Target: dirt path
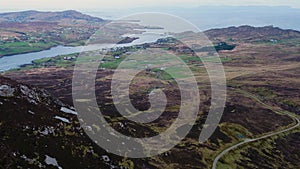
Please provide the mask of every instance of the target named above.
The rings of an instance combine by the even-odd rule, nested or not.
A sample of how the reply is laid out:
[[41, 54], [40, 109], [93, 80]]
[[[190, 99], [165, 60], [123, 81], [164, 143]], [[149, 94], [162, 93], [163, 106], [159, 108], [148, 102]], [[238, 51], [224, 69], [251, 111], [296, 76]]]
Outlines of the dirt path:
[[[295, 115], [291, 113], [284, 114], [289, 116], [293, 119], [298, 123], [293, 126], [283, 130], [271, 133], [255, 139], [245, 139], [244, 141], [234, 145], [226, 149], [219, 154], [214, 160], [213, 164], [212, 169], [216, 169], [217, 168], [217, 164], [220, 159], [225, 155], [232, 150], [237, 148], [245, 144], [257, 141], [274, 136], [280, 134], [290, 131], [300, 126], [300, 119]], [[272, 109], [272, 107], [264, 103], [258, 98], [250, 93], [249, 93], [245, 91], [240, 91], [242, 90], [238, 91], [246, 95], [247, 96], [252, 98], [266, 107], [274, 112], [278, 114], [283, 114], [282, 112], [278, 112], [278, 111]]]

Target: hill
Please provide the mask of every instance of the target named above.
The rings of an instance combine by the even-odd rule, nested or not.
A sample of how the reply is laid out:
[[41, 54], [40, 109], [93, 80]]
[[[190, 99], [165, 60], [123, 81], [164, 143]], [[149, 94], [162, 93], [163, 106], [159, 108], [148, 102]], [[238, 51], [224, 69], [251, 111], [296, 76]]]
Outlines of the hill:
[[73, 46], [84, 45], [86, 40], [92, 35], [106, 22], [102, 19], [83, 14], [77, 11], [69, 10], [70, 11], [54, 12], [48, 12], [30, 11], [16, 12], [4, 13], [0, 14], [0, 57], [10, 55], [44, 50], [59, 45], [69, 45]]
[[75, 112], [70, 108], [54, 97], [50, 95], [47, 91], [16, 82], [4, 77], [0, 77], [0, 141], [0, 168], [61, 168], [97, 168], [101, 165], [101, 168], [111, 168], [115, 163], [112, 156], [108, 161], [104, 161], [103, 158], [107, 159], [107, 153], [94, 144], [88, 137], [80, 126]]
[[[206, 32], [211, 40], [217, 44], [235, 44], [235, 49], [222, 50], [218, 51], [225, 69], [228, 87], [227, 94], [227, 101], [224, 113], [219, 126], [212, 137], [205, 143], [198, 143], [199, 132], [206, 117], [210, 106], [210, 95], [211, 85], [208, 79], [205, 67], [200, 62], [199, 58], [185, 51], [178, 54], [195, 72], [202, 98], [202, 103], [197, 122], [185, 140], [168, 152], [159, 156], [145, 159], [126, 159], [137, 168], [167, 168], [171, 166], [175, 168], [211, 168], [215, 157], [227, 148], [249, 139], [255, 139], [270, 134], [276, 134], [254, 142], [246, 144], [231, 151], [219, 160], [218, 164], [219, 168], [278, 168], [278, 166], [289, 166], [286, 168], [299, 168], [299, 151], [295, 148], [300, 146], [299, 139], [300, 127], [292, 129], [298, 122], [290, 116], [300, 117], [299, 95], [300, 87], [299, 59], [300, 43], [299, 32], [291, 30], [285, 30], [271, 26], [261, 27], [242, 26], [210, 30]], [[168, 99], [168, 106], [165, 113], [154, 123], [143, 125], [137, 124], [122, 118], [114, 106], [110, 90], [112, 75], [114, 71], [112, 67], [97, 71], [96, 87], [97, 101], [108, 122], [117, 130], [128, 135], [138, 137], [153, 135], [166, 129], [173, 119], [177, 117], [180, 94], [176, 87], [176, 83], [163, 72], [155, 78], [152, 73], [158, 70], [149, 70], [150, 72], [142, 72], [131, 82], [132, 92], [130, 97], [134, 106], [142, 110], [148, 109], [147, 92], [158, 86], [164, 90]], [[66, 104], [72, 104], [72, 82], [74, 61], [65, 61], [63, 56], [42, 60], [36, 63], [51, 62], [51, 64], [32, 65], [21, 71], [8, 72], [3, 75], [21, 83], [34, 85], [36, 87], [46, 89], [54, 96], [61, 99]], [[124, 59], [132, 52], [121, 53], [118, 61], [110, 53], [105, 61], [106, 65], [118, 64], [120, 60]], [[175, 47], [183, 47], [171, 41], [170, 45], [161, 47], [168, 52], [180, 51]], [[47, 155], [57, 158], [59, 164], [63, 167], [68, 167], [55, 151], [50, 154], [42, 154], [43, 158]], [[93, 147], [94, 152], [98, 155], [106, 155], [115, 162], [121, 160]], [[4, 106], [2, 110], [3, 114], [7, 114], [5, 107], [13, 104], [16, 100], [9, 100], [9, 104], [0, 100]], [[193, 32], [186, 32], [184, 37], [198, 37]], [[203, 59], [211, 59], [205, 55], [215, 53], [203, 51]], [[86, 148], [75, 150], [84, 154]], [[35, 151], [43, 153], [44, 149], [40, 148]], [[67, 118], [69, 117], [58, 114], [52, 115]], [[125, 124], [124, 130], [119, 124]], [[26, 113], [29, 108], [22, 108]], [[64, 139], [69, 137], [63, 136], [58, 139]], [[73, 158], [75, 165], [78, 158]], [[33, 119], [32, 124], [39, 121]], [[58, 64], [62, 61], [67, 64]], [[7, 97], [3, 99], [15, 99]], [[48, 120], [54, 120], [52, 116]], [[23, 123], [22, 119], [17, 123]], [[4, 144], [10, 145], [8, 141]], [[6, 93], [10, 94], [9, 89]], [[168, 41], [164, 44], [168, 45]]]
[[58, 12], [44, 12], [29, 10], [31, 11], [14, 12], [4, 13], [0, 14], [0, 22], [15, 22], [19, 23], [32, 22], [56, 22], [60, 23], [69, 22], [103, 22], [104, 20], [100, 18], [94, 17], [78, 12], [79, 11], [70, 10]]
[[286, 30], [276, 27], [271, 26], [259, 27], [246, 26], [232, 27], [225, 28], [219, 29], [211, 29], [207, 31], [205, 31], [205, 34], [209, 37], [213, 39], [216, 38], [227, 40], [231, 40], [246, 41], [251, 42], [267, 40], [276, 40], [287, 39], [300, 38], [300, 32], [295, 30]]

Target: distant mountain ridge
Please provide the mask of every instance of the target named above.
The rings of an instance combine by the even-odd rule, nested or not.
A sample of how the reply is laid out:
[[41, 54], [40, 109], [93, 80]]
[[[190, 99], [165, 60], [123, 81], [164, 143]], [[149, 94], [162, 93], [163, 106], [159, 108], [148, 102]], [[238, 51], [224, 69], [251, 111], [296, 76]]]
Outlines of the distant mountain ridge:
[[244, 25], [245, 26], [234, 27], [234, 26], [226, 28], [211, 29], [206, 31], [205, 32], [206, 35], [211, 38], [219, 38], [230, 39], [241, 40], [254, 41], [259, 39], [260, 40], [276, 40], [294, 38], [300, 38], [300, 32], [295, 30], [287, 29], [283, 29], [276, 27], [272, 26], [256, 27]]
[[16, 22], [20, 23], [29, 22], [55, 22], [70, 21], [74, 20], [78, 21], [97, 22], [103, 22], [104, 20], [100, 18], [90, 16], [79, 12], [74, 10], [70, 10], [58, 12], [43, 12], [31, 10], [28, 11], [4, 13], [0, 14], [0, 22]]

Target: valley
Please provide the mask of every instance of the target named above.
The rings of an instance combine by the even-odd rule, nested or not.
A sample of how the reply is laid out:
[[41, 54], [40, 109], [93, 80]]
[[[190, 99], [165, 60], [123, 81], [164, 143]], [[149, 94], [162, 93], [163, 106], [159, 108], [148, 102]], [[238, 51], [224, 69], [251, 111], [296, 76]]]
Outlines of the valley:
[[[147, 169], [162, 168], [174, 168], [179, 169], [196, 168], [277, 168], [281, 166], [288, 168], [300, 168], [299, 159], [300, 155], [298, 151], [300, 134], [299, 120], [300, 114], [300, 55], [300, 31], [286, 30], [270, 26], [262, 27], [241, 26], [209, 30], [205, 33], [215, 46], [225, 69], [227, 84], [227, 98], [226, 105], [221, 122], [211, 138], [203, 143], [199, 143], [198, 139], [209, 110], [211, 95], [211, 88], [208, 74], [202, 61], [214, 61], [209, 57], [196, 58], [195, 53], [202, 55], [212, 54], [211, 47], [192, 50], [184, 48], [180, 43], [170, 39], [162, 39], [158, 42], [122, 48], [106, 53], [102, 63], [99, 67], [96, 78], [96, 92], [97, 102], [106, 119], [114, 129], [129, 136], [140, 137], [148, 137], [153, 136], [167, 129], [177, 117], [180, 107], [180, 92], [178, 86], [172, 77], [162, 69], [146, 69], [138, 74], [130, 84], [130, 100], [135, 107], [140, 110], [146, 110], [150, 107], [148, 94], [155, 88], [161, 88], [166, 94], [168, 101], [165, 112], [156, 121], [146, 124], [140, 124], [129, 120], [119, 114], [113, 103], [110, 86], [114, 72], [118, 65], [129, 56], [142, 50], [161, 51], [161, 55], [171, 54], [179, 57], [188, 65], [195, 75], [201, 99], [201, 104], [196, 122], [188, 136], [175, 147], [166, 153], [149, 158], [137, 159], [123, 158], [110, 153], [96, 145], [83, 131], [83, 126], [97, 132], [98, 125], [81, 126], [76, 115], [65, 113], [60, 109], [64, 107], [73, 111], [72, 84], [74, 66], [78, 60], [87, 64], [91, 64], [95, 58], [87, 60], [81, 60], [79, 53], [63, 55], [35, 60], [31, 64], [15, 69], [1, 73], [0, 90], [0, 152], [3, 157], [0, 161], [0, 166], [4, 168], [14, 168], [22, 166], [24, 168], [59, 167], [45, 163], [48, 156], [56, 159], [58, 165], [64, 168], [123, 168], [143, 168]], [[59, 44], [70, 45], [83, 41], [98, 28], [95, 22], [103, 25], [104, 21], [70, 12], [75, 15], [71, 18], [63, 18], [64, 25], [50, 22], [55, 31], [60, 25], [64, 31], [69, 26], [82, 27], [82, 23], [88, 26], [66, 35], [62, 34], [67, 40], [57, 39], [51, 35], [45, 44], [50, 46]], [[8, 51], [0, 50], [2, 55], [22, 53], [27, 50], [16, 46], [28, 43], [25, 39], [20, 42], [12, 42], [6, 37], [1, 37], [1, 43], [11, 45], [0, 45]], [[41, 22], [46, 18], [35, 18], [34, 13], [29, 16], [22, 18], [17, 17], [14, 34], [10, 34], [1, 29], [9, 37], [18, 37], [22, 35], [24, 24], [30, 21]], [[177, 36], [194, 37], [193, 33], [188, 32]], [[28, 52], [45, 49], [45, 48], [29, 48]], [[80, 31], [84, 32], [79, 36], [72, 36]], [[0, 19], [0, 22], [6, 23], [11, 21]], [[33, 29], [31, 37], [37, 36]], [[53, 15], [55, 22], [59, 15]], [[21, 50], [16, 52], [14, 47]], [[148, 63], [155, 63], [149, 59]], [[185, 78], [185, 74], [178, 77]], [[40, 40], [45, 39], [43, 35]]]

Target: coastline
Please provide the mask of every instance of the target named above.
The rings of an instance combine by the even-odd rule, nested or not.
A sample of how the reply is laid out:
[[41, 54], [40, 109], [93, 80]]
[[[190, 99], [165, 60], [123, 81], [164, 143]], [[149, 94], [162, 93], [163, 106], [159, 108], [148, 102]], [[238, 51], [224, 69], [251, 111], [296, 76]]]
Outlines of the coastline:
[[51, 48], [59, 46], [59, 44], [58, 44], [45, 48], [38, 50], [34, 50], [22, 52], [8, 54], [2, 55], [0, 55], [0, 59], [4, 57], [7, 57], [16, 55], [25, 54], [39, 52], [47, 50], [50, 50]]
[[[71, 47], [73, 47], [84, 46], [84, 42], [83, 44], [80, 43], [81, 41], [77, 42], [72, 42], [67, 44], [59, 43], [54, 43], [56, 42], [52, 43], [55, 45], [51, 45], [47, 47], [37, 50], [30, 50], [23, 52], [9, 53], [11, 54], [0, 55], [0, 59], [4, 57], [7, 57], [16, 55], [25, 54], [39, 52], [47, 50], [51, 50], [49, 49], [60, 46]], [[81, 40], [84, 41], [86, 40]]]

